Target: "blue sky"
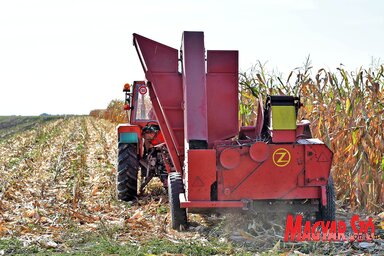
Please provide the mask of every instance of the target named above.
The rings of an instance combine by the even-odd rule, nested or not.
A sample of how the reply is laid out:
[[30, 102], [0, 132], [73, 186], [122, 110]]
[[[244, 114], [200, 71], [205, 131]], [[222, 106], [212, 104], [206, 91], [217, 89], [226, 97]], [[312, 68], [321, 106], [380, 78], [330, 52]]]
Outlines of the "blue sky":
[[309, 54], [315, 68], [324, 67], [332, 71], [342, 63], [351, 71], [361, 66], [369, 67], [373, 57], [384, 62], [384, 1], [343, 0], [339, 1], [300, 0], [236, 1], [197, 0], [193, 1], [167, 1], [143, 0], [139, 1], [55, 0], [0, 0], [0, 115], [36, 115], [46, 112], [54, 114], [72, 113], [77, 114], [87, 114], [92, 109], [105, 107], [111, 99], [123, 98], [122, 87], [124, 83], [143, 79], [144, 75], [132, 44], [132, 33], [137, 33], [176, 48], [180, 47], [182, 30], [205, 31], [205, 49], [239, 50], [240, 70], [245, 71], [258, 61], [267, 62], [267, 69], [277, 69], [284, 74], [301, 65]]

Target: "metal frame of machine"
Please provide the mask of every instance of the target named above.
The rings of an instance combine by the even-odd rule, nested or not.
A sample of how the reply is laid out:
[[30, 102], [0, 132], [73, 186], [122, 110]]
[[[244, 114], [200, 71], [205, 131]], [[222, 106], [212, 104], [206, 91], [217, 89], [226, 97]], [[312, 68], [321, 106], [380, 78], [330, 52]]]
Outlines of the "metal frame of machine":
[[168, 181], [172, 218], [172, 227], [176, 229], [186, 225], [186, 209], [190, 211], [213, 208], [233, 208], [252, 209], [258, 211], [279, 210], [281, 204], [289, 203], [294, 210], [318, 211], [321, 219], [334, 219], [334, 198], [333, 185], [330, 173], [333, 154], [323, 142], [312, 138], [308, 121], [296, 122], [298, 110], [301, 106], [300, 99], [292, 96], [269, 96], [263, 106], [260, 100], [256, 126], [239, 127], [238, 114], [239, 103], [238, 90], [238, 51], [205, 50], [203, 32], [184, 32], [180, 51], [137, 34], [132, 36], [145, 76], [154, 111], [176, 173], [169, 174]]

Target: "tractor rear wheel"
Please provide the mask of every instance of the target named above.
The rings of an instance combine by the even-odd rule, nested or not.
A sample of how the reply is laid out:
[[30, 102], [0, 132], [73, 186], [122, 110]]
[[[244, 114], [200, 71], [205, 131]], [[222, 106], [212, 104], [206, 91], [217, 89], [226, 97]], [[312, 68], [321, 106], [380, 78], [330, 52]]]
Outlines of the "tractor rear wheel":
[[180, 203], [179, 194], [185, 192], [182, 179], [181, 174], [177, 172], [171, 172], [168, 176], [168, 186], [169, 200], [171, 212], [171, 219], [172, 229], [177, 230], [183, 230], [186, 228], [187, 224], [187, 218], [186, 209], [184, 208], [180, 208]]
[[130, 201], [134, 200], [137, 196], [137, 187], [138, 171], [139, 165], [137, 151], [137, 144], [119, 143], [118, 150], [118, 165], [117, 182], [116, 180], [117, 186], [117, 193], [118, 199], [125, 201]]
[[319, 207], [319, 211], [317, 214], [317, 219], [319, 220], [330, 221], [335, 220], [335, 214], [336, 210], [335, 201], [335, 193], [333, 180], [331, 175], [328, 180], [328, 185], [327, 183], [326, 189], [327, 205], [323, 206], [320, 201]]

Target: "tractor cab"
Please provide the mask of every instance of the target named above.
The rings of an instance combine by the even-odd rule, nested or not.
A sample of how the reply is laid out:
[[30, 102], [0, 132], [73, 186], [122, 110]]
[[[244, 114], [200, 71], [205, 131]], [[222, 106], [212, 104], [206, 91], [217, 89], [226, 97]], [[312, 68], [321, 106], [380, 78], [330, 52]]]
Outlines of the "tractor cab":
[[138, 125], [144, 127], [149, 123], [157, 123], [156, 117], [153, 108], [150, 98], [147, 85], [144, 81], [134, 81], [133, 85], [125, 84], [124, 87], [123, 92], [125, 92], [125, 102], [124, 109], [129, 111], [129, 123], [132, 125]]
[[[144, 154], [152, 147], [159, 144], [164, 143], [164, 139], [160, 131], [160, 128], [154, 112], [152, 103], [151, 101], [147, 84], [143, 81], [134, 81], [132, 87], [128, 83], [124, 85], [123, 91], [125, 94], [125, 99], [124, 110], [128, 110], [129, 124], [119, 125], [118, 129], [119, 133], [119, 142], [132, 143], [132, 140], [125, 140], [124, 137], [138, 137], [133, 141], [142, 142], [138, 140], [143, 139], [145, 147], [139, 147], [140, 155]], [[120, 128], [124, 130], [130, 130], [130, 132], [123, 132]]]
[[119, 124], [117, 128], [118, 138], [118, 163], [117, 186], [117, 195], [119, 199], [126, 201], [134, 200], [138, 194], [138, 180], [139, 170], [141, 175], [139, 192], [143, 193], [145, 187], [154, 177], [158, 177], [163, 182], [165, 187], [168, 186], [166, 182], [168, 174], [172, 167], [171, 161], [167, 158], [167, 149], [164, 142], [164, 138], [154, 112], [148, 86], [145, 81], [134, 81], [132, 85], [125, 84], [123, 90], [125, 94], [125, 101], [124, 108], [127, 112], [129, 122], [125, 124]]

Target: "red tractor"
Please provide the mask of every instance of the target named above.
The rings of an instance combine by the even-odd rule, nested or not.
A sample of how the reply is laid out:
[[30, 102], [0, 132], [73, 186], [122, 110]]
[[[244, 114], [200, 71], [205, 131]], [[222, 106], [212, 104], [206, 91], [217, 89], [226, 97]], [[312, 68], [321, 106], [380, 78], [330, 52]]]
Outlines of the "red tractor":
[[[264, 104], [259, 101], [256, 126], [240, 127], [238, 117], [239, 104], [238, 89], [238, 51], [205, 50], [203, 32], [184, 32], [180, 51], [137, 34], [132, 36], [147, 82], [140, 87], [133, 90], [133, 102], [138, 97], [140, 89], [148, 93], [157, 122], [166, 145], [166, 151], [161, 155], [163, 160], [158, 162], [166, 167], [157, 167], [157, 162], [153, 161], [152, 169], [168, 170], [168, 189], [173, 229], [184, 228], [187, 224], [187, 212], [198, 212], [202, 210], [224, 208], [238, 208], [255, 212], [316, 212], [319, 219], [330, 220], [335, 218], [335, 196], [330, 172], [333, 154], [324, 143], [317, 139], [312, 138], [308, 121], [297, 122], [297, 114], [301, 105], [299, 97], [280, 95], [268, 96]], [[119, 175], [118, 184], [120, 198], [132, 198], [136, 193], [137, 170], [139, 165], [136, 159], [149, 159], [146, 155], [144, 129], [154, 120], [148, 120], [136, 126], [128, 125], [119, 127]], [[134, 124], [138, 114], [134, 114], [130, 124]], [[137, 105], [131, 112], [140, 111]], [[143, 152], [138, 146], [144, 144]]]
[[[121, 124], [117, 127], [119, 144], [118, 149], [117, 195], [119, 199], [126, 201], [134, 200], [137, 196], [138, 188], [138, 182], [140, 179], [140, 186], [139, 191], [142, 193], [146, 185], [150, 182], [153, 177], [159, 177], [166, 188], [168, 172], [173, 168], [169, 158], [163, 135], [156, 119], [146, 83], [143, 81], [135, 81], [132, 87], [128, 84], [124, 84], [125, 100], [124, 109], [128, 111], [130, 124]], [[141, 170], [141, 178], [139, 179], [139, 170]]]

